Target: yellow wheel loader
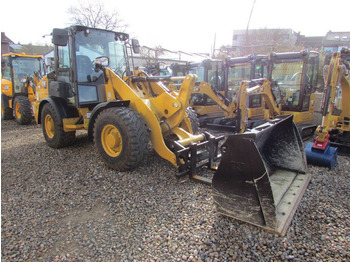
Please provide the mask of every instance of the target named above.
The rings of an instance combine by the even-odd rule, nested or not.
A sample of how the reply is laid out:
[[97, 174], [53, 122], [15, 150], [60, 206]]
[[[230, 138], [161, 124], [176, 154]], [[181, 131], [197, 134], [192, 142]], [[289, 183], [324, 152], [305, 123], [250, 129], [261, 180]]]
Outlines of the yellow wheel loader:
[[22, 125], [29, 124], [32, 120], [33, 116], [31, 103], [32, 103], [36, 100], [35, 89], [36, 85], [42, 77], [44, 70], [42, 60], [42, 56], [36, 55], [27, 55], [24, 53], [19, 54], [15, 53], [9, 53], [2, 56], [1, 67], [2, 65], [1, 72], [2, 76], [1, 83], [1, 116], [3, 120], [7, 120], [15, 118], [16, 122]]
[[322, 113], [323, 117], [321, 125], [318, 126], [316, 131], [317, 135], [314, 143], [308, 143], [305, 147], [308, 162], [314, 164], [334, 168], [337, 164], [337, 157], [338, 149], [348, 154], [350, 150], [350, 106], [349, 102], [350, 98], [350, 80], [349, 76], [350, 64], [350, 51], [347, 49], [342, 49], [341, 52], [333, 53], [330, 63], [324, 67], [324, 72], [325, 86], [322, 109]]
[[[191, 178], [213, 185], [214, 201], [220, 213], [245, 221], [283, 235], [287, 229], [309, 180], [301, 141], [291, 118], [276, 119], [248, 133], [228, 136], [222, 147], [218, 145], [225, 137], [215, 137], [208, 133], [194, 134], [191, 118], [186, 111], [197, 79], [196, 75], [188, 74], [184, 78], [179, 91], [171, 91], [162, 84], [163, 77], [151, 77], [141, 70], [129, 71], [128, 60], [128, 52], [138, 53], [138, 41], [128, 39], [128, 34], [81, 26], [72, 26], [64, 29], [54, 29], [52, 35], [55, 51], [55, 71], [45, 76], [39, 84], [38, 99], [35, 103], [35, 120], [42, 126], [43, 134], [49, 146], [56, 148], [69, 145], [74, 142], [76, 130], [87, 130], [89, 138], [93, 139], [97, 151], [108, 167], [121, 171], [129, 170], [137, 166], [143, 157], [149, 139], [158, 155], [173, 164], [178, 170], [177, 176], [187, 175]], [[215, 171], [208, 174], [205, 169]]]

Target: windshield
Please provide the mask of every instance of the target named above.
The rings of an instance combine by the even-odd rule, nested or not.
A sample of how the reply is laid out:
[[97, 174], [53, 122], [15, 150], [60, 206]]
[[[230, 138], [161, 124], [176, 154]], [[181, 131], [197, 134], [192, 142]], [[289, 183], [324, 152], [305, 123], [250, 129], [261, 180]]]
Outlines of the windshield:
[[198, 76], [198, 80], [197, 80], [198, 82], [203, 81], [205, 81], [204, 67], [197, 66], [199, 67], [192, 68], [189, 70], [189, 74], [196, 74]]
[[107, 66], [111, 69], [121, 77], [127, 68], [126, 59], [125, 47], [124, 42], [119, 40], [115, 40], [115, 33], [111, 32], [96, 30], [89, 29], [89, 34], [85, 31], [77, 31], [75, 41], [77, 68], [78, 82], [87, 82], [96, 81], [101, 74], [96, 74], [94, 71], [94, 59], [101, 57], [108, 57], [109, 65]]
[[228, 89], [232, 95], [236, 95], [235, 94], [238, 90], [240, 85], [243, 80], [250, 80], [250, 63], [242, 63], [238, 64], [233, 65], [235, 66], [230, 66], [228, 70]]
[[41, 75], [41, 67], [40, 60], [39, 58], [25, 57], [16, 57], [12, 60], [12, 64], [15, 75], [20, 79], [27, 77], [33, 77], [35, 71]]
[[273, 65], [272, 76], [271, 80], [278, 88], [278, 92], [276, 89], [275, 91], [281, 94], [277, 94], [274, 92], [277, 97], [280, 95], [281, 99], [281, 105], [297, 106], [299, 105], [300, 91], [302, 80], [303, 61], [298, 59], [293, 60], [281, 60], [277, 62]]

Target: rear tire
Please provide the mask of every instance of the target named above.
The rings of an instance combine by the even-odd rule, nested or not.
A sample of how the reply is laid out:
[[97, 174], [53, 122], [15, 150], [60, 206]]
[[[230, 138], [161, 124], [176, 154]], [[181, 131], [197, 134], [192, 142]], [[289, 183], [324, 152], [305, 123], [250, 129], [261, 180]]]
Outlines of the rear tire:
[[1, 95], [1, 119], [4, 120], [10, 120], [14, 118], [13, 116], [13, 112], [12, 108], [8, 107], [8, 103], [6, 103], [4, 102], [5, 98], [3, 97], [6, 95], [2, 94]]
[[108, 167], [120, 171], [125, 171], [135, 168], [142, 160], [148, 144], [149, 137], [146, 124], [141, 116], [137, 112], [130, 108], [109, 108], [104, 110], [97, 116], [94, 127], [94, 140], [97, 150]]
[[15, 119], [18, 124], [23, 125], [27, 125], [31, 123], [33, 116], [32, 111], [31, 104], [28, 98], [22, 95], [20, 96], [15, 97], [13, 105]]
[[75, 131], [69, 132], [64, 132], [63, 128], [63, 124], [61, 118], [56, 112], [53, 106], [49, 102], [43, 106], [41, 117], [41, 123], [43, 132], [45, 139], [50, 147], [55, 148], [59, 148], [68, 146], [74, 143], [76, 138]]

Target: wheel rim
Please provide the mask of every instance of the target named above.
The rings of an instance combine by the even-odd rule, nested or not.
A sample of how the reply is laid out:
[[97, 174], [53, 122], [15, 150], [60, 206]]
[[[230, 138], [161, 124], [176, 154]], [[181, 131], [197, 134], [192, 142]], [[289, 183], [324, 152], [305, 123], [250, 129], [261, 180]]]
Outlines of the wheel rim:
[[19, 103], [16, 103], [15, 108], [15, 112], [17, 119], [20, 119], [21, 118], [20, 107], [21, 107]]
[[54, 137], [55, 130], [54, 129], [54, 122], [51, 116], [50, 115], [46, 115], [45, 118], [45, 131], [48, 137], [51, 139]]
[[113, 125], [108, 125], [104, 126], [104, 127], [101, 134], [101, 141], [104, 151], [111, 157], [115, 157], [119, 156], [122, 150], [122, 137], [118, 129]]

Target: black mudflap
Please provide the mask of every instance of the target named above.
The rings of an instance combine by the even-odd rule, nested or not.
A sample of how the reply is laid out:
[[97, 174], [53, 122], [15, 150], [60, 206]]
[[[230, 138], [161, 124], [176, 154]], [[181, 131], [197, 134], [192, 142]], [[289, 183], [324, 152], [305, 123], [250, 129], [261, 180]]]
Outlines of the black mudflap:
[[284, 119], [262, 125], [247, 133], [229, 136], [222, 148], [223, 154], [219, 167], [213, 178], [212, 184], [214, 201], [219, 213], [256, 225], [283, 235], [285, 234], [302, 196], [308, 184], [310, 177], [306, 173], [306, 161], [300, 136], [291, 116]]

